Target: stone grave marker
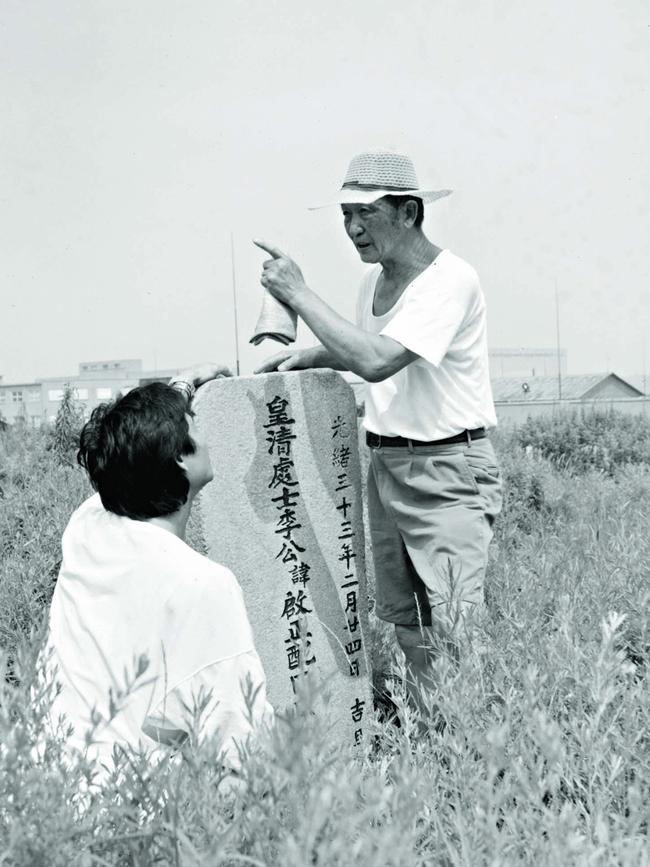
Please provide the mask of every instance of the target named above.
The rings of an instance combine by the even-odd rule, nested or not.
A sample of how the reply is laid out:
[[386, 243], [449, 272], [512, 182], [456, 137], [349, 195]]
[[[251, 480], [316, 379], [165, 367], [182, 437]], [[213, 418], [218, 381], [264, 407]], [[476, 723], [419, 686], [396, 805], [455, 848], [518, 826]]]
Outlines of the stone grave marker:
[[328, 369], [221, 379], [205, 384], [194, 401], [197, 423], [207, 439], [215, 478], [202, 492], [197, 504], [209, 557], [233, 570], [241, 585], [259, 653], [267, 675], [269, 699], [277, 710], [293, 702], [302, 677], [316, 682], [328, 720], [342, 742], [357, 743], [363, 739], [364, 722], [372, 706], [370, 682], [365, 554], [356, 412], [353, 391], [340, 375]]

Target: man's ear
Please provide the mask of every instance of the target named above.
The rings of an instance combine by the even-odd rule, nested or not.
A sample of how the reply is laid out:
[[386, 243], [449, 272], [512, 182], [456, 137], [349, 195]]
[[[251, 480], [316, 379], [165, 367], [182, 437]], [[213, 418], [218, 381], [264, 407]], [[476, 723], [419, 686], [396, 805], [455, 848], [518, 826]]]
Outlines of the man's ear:
[[412, 199], [408, 199], [406, 202], [402, 203], [403, 213], [403, 222], [406, 227], [409, 228], [413, 226], [417, 218], [418, 210], [418, 205], [416, 201]]

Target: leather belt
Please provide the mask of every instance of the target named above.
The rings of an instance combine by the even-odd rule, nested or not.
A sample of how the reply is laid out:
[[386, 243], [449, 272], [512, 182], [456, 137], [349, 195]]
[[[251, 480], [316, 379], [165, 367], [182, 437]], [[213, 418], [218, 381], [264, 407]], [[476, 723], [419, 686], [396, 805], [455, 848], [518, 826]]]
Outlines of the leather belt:
[[482, 427], [471, 430], [466, 430], [458, 434], [445, 438], [432, 441], [424, 441], [412, 440], [399, 436], [385, 436], [366, 431], [366, 444], [372, 448], [391, 447], [428, 447], [445, 445], [465, 442], [469, 444], [474, 440], [481, 439], [487, 436], [485, 428]]

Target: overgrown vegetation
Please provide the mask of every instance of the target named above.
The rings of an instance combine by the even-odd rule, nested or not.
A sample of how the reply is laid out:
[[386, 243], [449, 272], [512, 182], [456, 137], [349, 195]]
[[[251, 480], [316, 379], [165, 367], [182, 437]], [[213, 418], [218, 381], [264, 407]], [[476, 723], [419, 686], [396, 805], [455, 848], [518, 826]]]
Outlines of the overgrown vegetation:
[[[90, 492], [80, 469], [53, 461], [46, 433], [10, 430], [0, 434], [0, 527], [2, 551], [0, 574], [0, 645], [9, 664], [0, 694], [0, 863], [11, 865], [278, 865], [373, 865], [597, 865], [649, 863], [650, 695], [646, 673], [650, 660], [650, 465], [630, 458], [634, 426], [637, 457], [645, 423], [639, 419], [608, 415], [608, 430], [602, 418], [576, 420], [581, 432], [573, 448], [570, 421], [534, 422], [540, 438], [532, 442], [532, 426], [496, 438], [508, 490], [487, 580], [488, 604], [479, 641], [456, 666], [440, 659], [436, 708], [447, 724], [422, 735], [417, 715], [405, 705], [400, 685], [400, 665], [389, 629], [373, 620], [375, 663], [397, 706], [401, 724], [375, 720], [368, 743], [355, 754], [327, 741], [327, 720], [310, 712], [311, 700], [281, 722], [270, 741], [244, 762], [244, 785], [237, 794], [224, 789], [212, 745], [187, 747], [183, 761], [170, 761], [153, 770], [133, 755], [99, 795], [87, 791], [88, 767], [64, 765], [59, 740], [44, 734], [42, 722], [47, 696], [34, 682], [35, 654], [60, 557], [60, 536], [72, 510]], [[582, 443], [610, 442], [606, 467], [592, 449], [590, 465]]]
[[551, 416], [531, 418], [517, 430], [516, 438], [520, 444], [550, 459], [556, 466], [575, 473], [583, 473], [591, 469], [601, 470], [611, 475], [624, 465], [650, 464], [650, 419], [641, 415], [627, 415], [613, 411], [595, 411], [590, 409]]

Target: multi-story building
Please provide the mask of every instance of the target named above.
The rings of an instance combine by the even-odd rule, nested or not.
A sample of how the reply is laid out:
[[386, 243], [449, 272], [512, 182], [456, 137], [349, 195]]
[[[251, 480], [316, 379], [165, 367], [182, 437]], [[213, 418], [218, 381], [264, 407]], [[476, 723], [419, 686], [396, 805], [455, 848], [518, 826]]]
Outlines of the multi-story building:
[[124, 394], [132, 388], [145, 382], [168, 380], [170, 376], [178, 372], [177, 368], [166, 370], [144, 371], [141, 359], [121, 359], [104, 361], [82, 362], [76, 375], [49, 377], [27, 383], [5, 383], [0, 377], [0, 417], [9, 423], [20, 422], [36, 427], [44, 423], [54, 421], [66, 387], [71, 386], [74, 390], [74, 395], [87, 417], [98, 403], [114, 398], [118, 393]]
[[18, 419], [33, 426], [39, 426], [42, 422], [43, 415], [42, 408], [42, 390], [39, 382], [16, 383], [6, 384], [0, 379], [0, 417], [11, 424]]

